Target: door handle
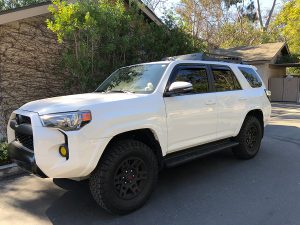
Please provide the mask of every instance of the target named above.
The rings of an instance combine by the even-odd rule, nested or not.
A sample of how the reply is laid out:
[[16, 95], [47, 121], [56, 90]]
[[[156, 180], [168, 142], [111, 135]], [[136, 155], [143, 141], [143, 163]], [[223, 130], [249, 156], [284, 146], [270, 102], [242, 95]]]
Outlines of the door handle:
[[207, 100], [205, 104], [208, 105], [215, 105], [216, 103], [216, 101], [210, 100], [208, 100], [208, 102]]

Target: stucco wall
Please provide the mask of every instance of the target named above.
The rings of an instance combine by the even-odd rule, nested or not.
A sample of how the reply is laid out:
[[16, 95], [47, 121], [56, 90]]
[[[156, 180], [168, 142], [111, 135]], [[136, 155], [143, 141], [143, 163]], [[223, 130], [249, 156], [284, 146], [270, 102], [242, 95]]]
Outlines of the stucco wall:
[[0, 136], [6, 134], [6, 126], [8, 118], [12, 111], [29, 101], [65, 94], [69, 92], [65, 90], [63, 81], [64, 76], [60, 69], [58, 60], [60, 56], [60, 48], [56, 41], [55, 35], [47, 29], [45, 24], [46, 16], [39, 16], [5, 24], [0, 26]]
[[269, 72], [270, 70], [271, 77], [281, 77], [286, 75], [286, 68], [284, 67], [269, 67]]

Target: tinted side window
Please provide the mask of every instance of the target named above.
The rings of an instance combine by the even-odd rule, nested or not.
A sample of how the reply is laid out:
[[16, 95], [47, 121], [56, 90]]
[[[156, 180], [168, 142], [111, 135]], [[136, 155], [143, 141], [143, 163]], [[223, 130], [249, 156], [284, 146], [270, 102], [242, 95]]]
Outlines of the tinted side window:
[[192, 94], [203, 93], [204, 93], [208, 92], [209, 88], [208, 83], [208, 78], [207, 73], [205, 68], [187, 68], [185, 69], [180, 69], [177, 73], [173, 81], [173, 82], [178, 81], [190, 82], [193, 86], [193, 90], [189, 92]]
[[240, 90], [241, 88], [241, 87], [237, 79], [233, 73], [228, 69], [212, 69], [213, 76], [215, 81], [215, 87], [217, 92], [225, 91]]
[[262, 85], [262, 83], [259, 77], [257, 76], [259, 76], [253, 69], [245, 67], [239, 67], [239, 69], [242, 73], [249, 83], [251, 87], [255, 88], [263, 86]]

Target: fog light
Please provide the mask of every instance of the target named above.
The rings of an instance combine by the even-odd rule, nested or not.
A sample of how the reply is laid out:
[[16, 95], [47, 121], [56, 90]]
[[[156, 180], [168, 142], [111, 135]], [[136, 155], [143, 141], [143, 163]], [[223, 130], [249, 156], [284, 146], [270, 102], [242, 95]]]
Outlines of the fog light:
[[59, 148], [59, 152], [61, 156], [67, 158], [68, 160], [68, 154], [69, 156], [68, 152], [68, 148], [64, 145], [61, 145]]

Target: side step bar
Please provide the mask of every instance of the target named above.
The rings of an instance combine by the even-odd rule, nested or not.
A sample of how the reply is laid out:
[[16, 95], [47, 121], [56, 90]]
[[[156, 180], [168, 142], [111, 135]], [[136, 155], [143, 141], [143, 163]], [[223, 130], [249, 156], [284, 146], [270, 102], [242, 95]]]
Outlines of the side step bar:
[[194, 147], [186, 150], [176, 152], [169, 155], [165, 156], [164, 161], [164, 165], [168, 168], [174, 167], [187, 162], [191, 161], [195, 159], [200, 158], [205, 156], [219, 151], [237, 146], [240, 143], [229, 140], [222, 140], [224, 141], [220, 141], [203, 145]]

